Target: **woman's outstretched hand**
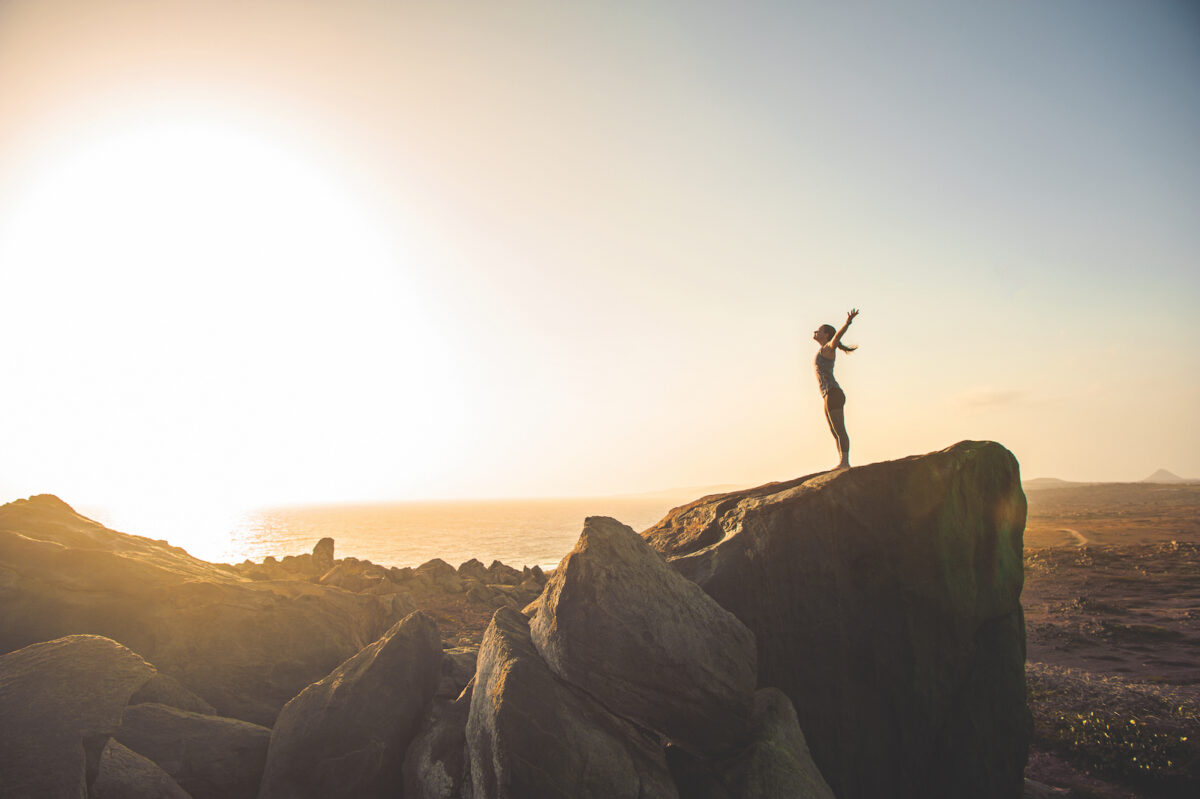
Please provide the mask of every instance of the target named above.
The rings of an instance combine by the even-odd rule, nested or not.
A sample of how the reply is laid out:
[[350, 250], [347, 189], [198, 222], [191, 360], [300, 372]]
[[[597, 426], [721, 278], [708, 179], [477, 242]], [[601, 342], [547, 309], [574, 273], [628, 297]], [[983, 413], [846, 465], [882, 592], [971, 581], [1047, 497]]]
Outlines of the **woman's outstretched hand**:
[[859, 309], [851, 309], [847, 315], [847, 325], [859, 314]]

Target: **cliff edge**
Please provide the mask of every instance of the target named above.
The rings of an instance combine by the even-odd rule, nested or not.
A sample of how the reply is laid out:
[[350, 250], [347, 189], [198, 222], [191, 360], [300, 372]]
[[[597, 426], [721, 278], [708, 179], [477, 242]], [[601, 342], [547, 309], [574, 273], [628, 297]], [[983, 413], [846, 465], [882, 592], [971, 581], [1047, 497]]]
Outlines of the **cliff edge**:
[[1026, 505], [1015, 457], [998, 443], [965, 441], [938, 452], [704, 498], [677, 509], [641, 535], [683, 575], [692, 580], [755, 633], [760, 685], [779, 688], [792, 700], [817, 765], [839, 799], [879, 799], [883, 797], [1020, 797], [1031, 727], [1024, 691], [1025, 632], [1020, 600], [1023, 577], [1022, 555]]

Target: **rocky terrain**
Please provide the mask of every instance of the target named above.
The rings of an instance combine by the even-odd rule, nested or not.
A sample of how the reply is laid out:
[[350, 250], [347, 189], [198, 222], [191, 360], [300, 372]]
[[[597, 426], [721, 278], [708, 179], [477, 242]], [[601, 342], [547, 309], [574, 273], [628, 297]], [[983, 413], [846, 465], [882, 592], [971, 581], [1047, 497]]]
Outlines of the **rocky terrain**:
[[456, 568], [437, 559], [414, 569], [389, 568], [337, 555], [326, 538], [309, 555], [237, 565], [208, 564], [164, 543], [107, 530], [50, 496], [0, 506], [0, 659], [0, 796], [199, 797], [747, 797], [1019, 797], [1031, 730], [1025, 692], [1021, 551], [1026, 508], [1014, 458], [996, 443], [964, 442], [941, 452], [709, 497], [678, 509], [641, 536], [612, 518], [588, 517], [577, 544], [552, 573], [470, 561]]

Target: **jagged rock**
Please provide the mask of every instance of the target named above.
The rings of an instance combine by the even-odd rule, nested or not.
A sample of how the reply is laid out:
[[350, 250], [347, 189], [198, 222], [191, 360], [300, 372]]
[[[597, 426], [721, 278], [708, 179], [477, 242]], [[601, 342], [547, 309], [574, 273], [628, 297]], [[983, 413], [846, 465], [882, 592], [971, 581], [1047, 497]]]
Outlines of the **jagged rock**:
[[814, 760], [840, 799], [947, 796], [1011, 799], [1019, 796], [1030, 734], [1024, 683], [1024, 627], [1019, 600], [1023, 580], [1022, 543], [1026, 507], [1015, 458], [998, 443], [964, 442], [939, 452], [705, 498], [675, 511], [643, 535], [685, 576], [693, 580], [756, 633], [760, 684], [779, 687], [792, 700]]
[[164, 705], [148, 703], [130, 706], [125, 709], [120, 727], [114, 735], [117, 741], [154, 762], [195, 799], [253, 799], [256, 795], [264, 764], [271, 731], [266, 727], [239, 720], [193, 713]]
[[708, 760], [697, 758], [674, 746], [669, 748], [667, 757], [681, 795], [693, 799], [775, 799], [780, 796], [798, 799], [834, 799], [834, 795], [813, 762], [790, 700], [779, 689], [765, 688], [756, 692], [750, 738], [743, 748], [726, 757]]
[[155, 674], [154, 668], [132, 651], [111, 640], [99, 636], [75, 635], [31, 645], [0, 657], [0, 792], [7, 797], [86, 797], [87, 765], [85, 746], [92, 747], [93, 758], [102, 746], [104, 737], [115, 731], [121, 723], [121, 713], [131, 695]]
[[472, 698], [472, 689], [468, 685], [456, 699], [435, 698], [420, 732], [406, 752], [403, 767], [404, 787], [403, 796], [407, 799], [456, 799], [470, 795], [463, 791], [467, 775], [466, 730]]
[[382, 597], [357, 595], [299, 580], [252, 582], [232, 571], [192, 557], [178, 547], [110, 530], [77, 514], [57, 498], [38, 497], [0, 505], [0, 652], [74, 633], [102, 634], [136, 651], [225, 715], [271, 725], [282, 704], [384, 632], [394, 621]]
[[752, 711], [756, 680], [754, 636], [744, 625], [691, 582], [681, 577], [630, 528], [608, 517], [588, 517], [576, 547], [562, 561], [546, 588], [530, 628], [538, 651], [557, 675], [597, 697], [612, 711], [704, 752], [717, 752], [737, 745], [745, 736]]
[[494, 560], [488, 568], [488, 577], [486, 582], [490, 584], [513, 585], [519, 584], [523, 578], [522, 573], [498, 560]]
[[540, 566], [534, 565], [533, 567], [525, 566], [522, 572], [523, 580], [527, 581], [531, 579], [540, 584], [544, 584], [547, 578]]
[[443, 656], [437, 625], [428, 617], [417, 611], [395, 625], [384, 636], [336, 668], [322, 680], [309, 686], [284, 707], [273, 730], [259, 797], [263, 799], [283, 799], [392, 796], [403, 780], [401, 770], [405, 750], [416, 736], [441, 675]]
[[457, 571], [460, 578], [465, 579], [473, 579], [485, 584], [488, 579], [488, 573], [487, 568], [478, 560], [473, 558], [460, 565]]
[[323, 574], [333, 567], [334, 563], [335, 542], [333, 538], [325, 537], [319, 540], [314, 547], [312, 553], [312, 565], [314, 570], [318, 573]]
[[192, 799], [188, 793], [182, 789], [174, 779], [151, 760], [129, 749], [114, 739], [109, 739], [99, 759], [98, 775], [87, 794], [90, 799]]
[[467, 727], [470, 779], [475, 799], [523, 799], [530, 796], [551, 799], [602, 799], [678, 797], [660, 745], [643, 731], [610, 713], [584, 692], [559, 680], [537, 653], [530, 636], [528, 619], [512, 609], [498, 609], [482, 640]]
[[182, 685], [174, 678], [161, 672], [159, 672], [137, 691], [133, 695], [129, 700], [129, 704], [153, 703], [166, 705], [191, 712], [209, 715], [218, 715], [215, 708]]
[[436, 589], [449, 593], [461, 593], [464, 589], [463, 583], [455, 569], [443, 560], [435, 558], [419, 566], [415, 571], [415, 576], [419, 578], [423, 577], [429, 580]]

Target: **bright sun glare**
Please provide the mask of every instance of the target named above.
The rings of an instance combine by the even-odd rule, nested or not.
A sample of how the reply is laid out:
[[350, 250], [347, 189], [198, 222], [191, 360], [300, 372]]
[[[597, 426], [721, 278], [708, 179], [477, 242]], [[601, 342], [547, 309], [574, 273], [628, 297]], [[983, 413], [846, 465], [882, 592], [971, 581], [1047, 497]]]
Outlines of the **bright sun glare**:
[[[145, 121], [80, 138], [33, 167], [0, 228], [0, 295], [6, 298], [0, 342], [13, 392], [0, 409], [29, 420], [1, 448], [26, 462], [32, 489], [83, 497], [110, 510], [110, 521], [133, 532], [157, 532], [203, 556], [221, 543], [228, 528], [214, 529], [236, 509], [280, 501], [378, 495], [421, 468], [422, 455], [443, 447], [454, 409], [436, 391], [422, 390], [448, 361], [422, 313], [412, 262], [420, 257], [397, 246], [395, 230], [368, 211], [365, 202], [316, 157], [250, 124], [220, 123], [206, 115]], [[64, 486], [62, 463], [70, 463]]]

